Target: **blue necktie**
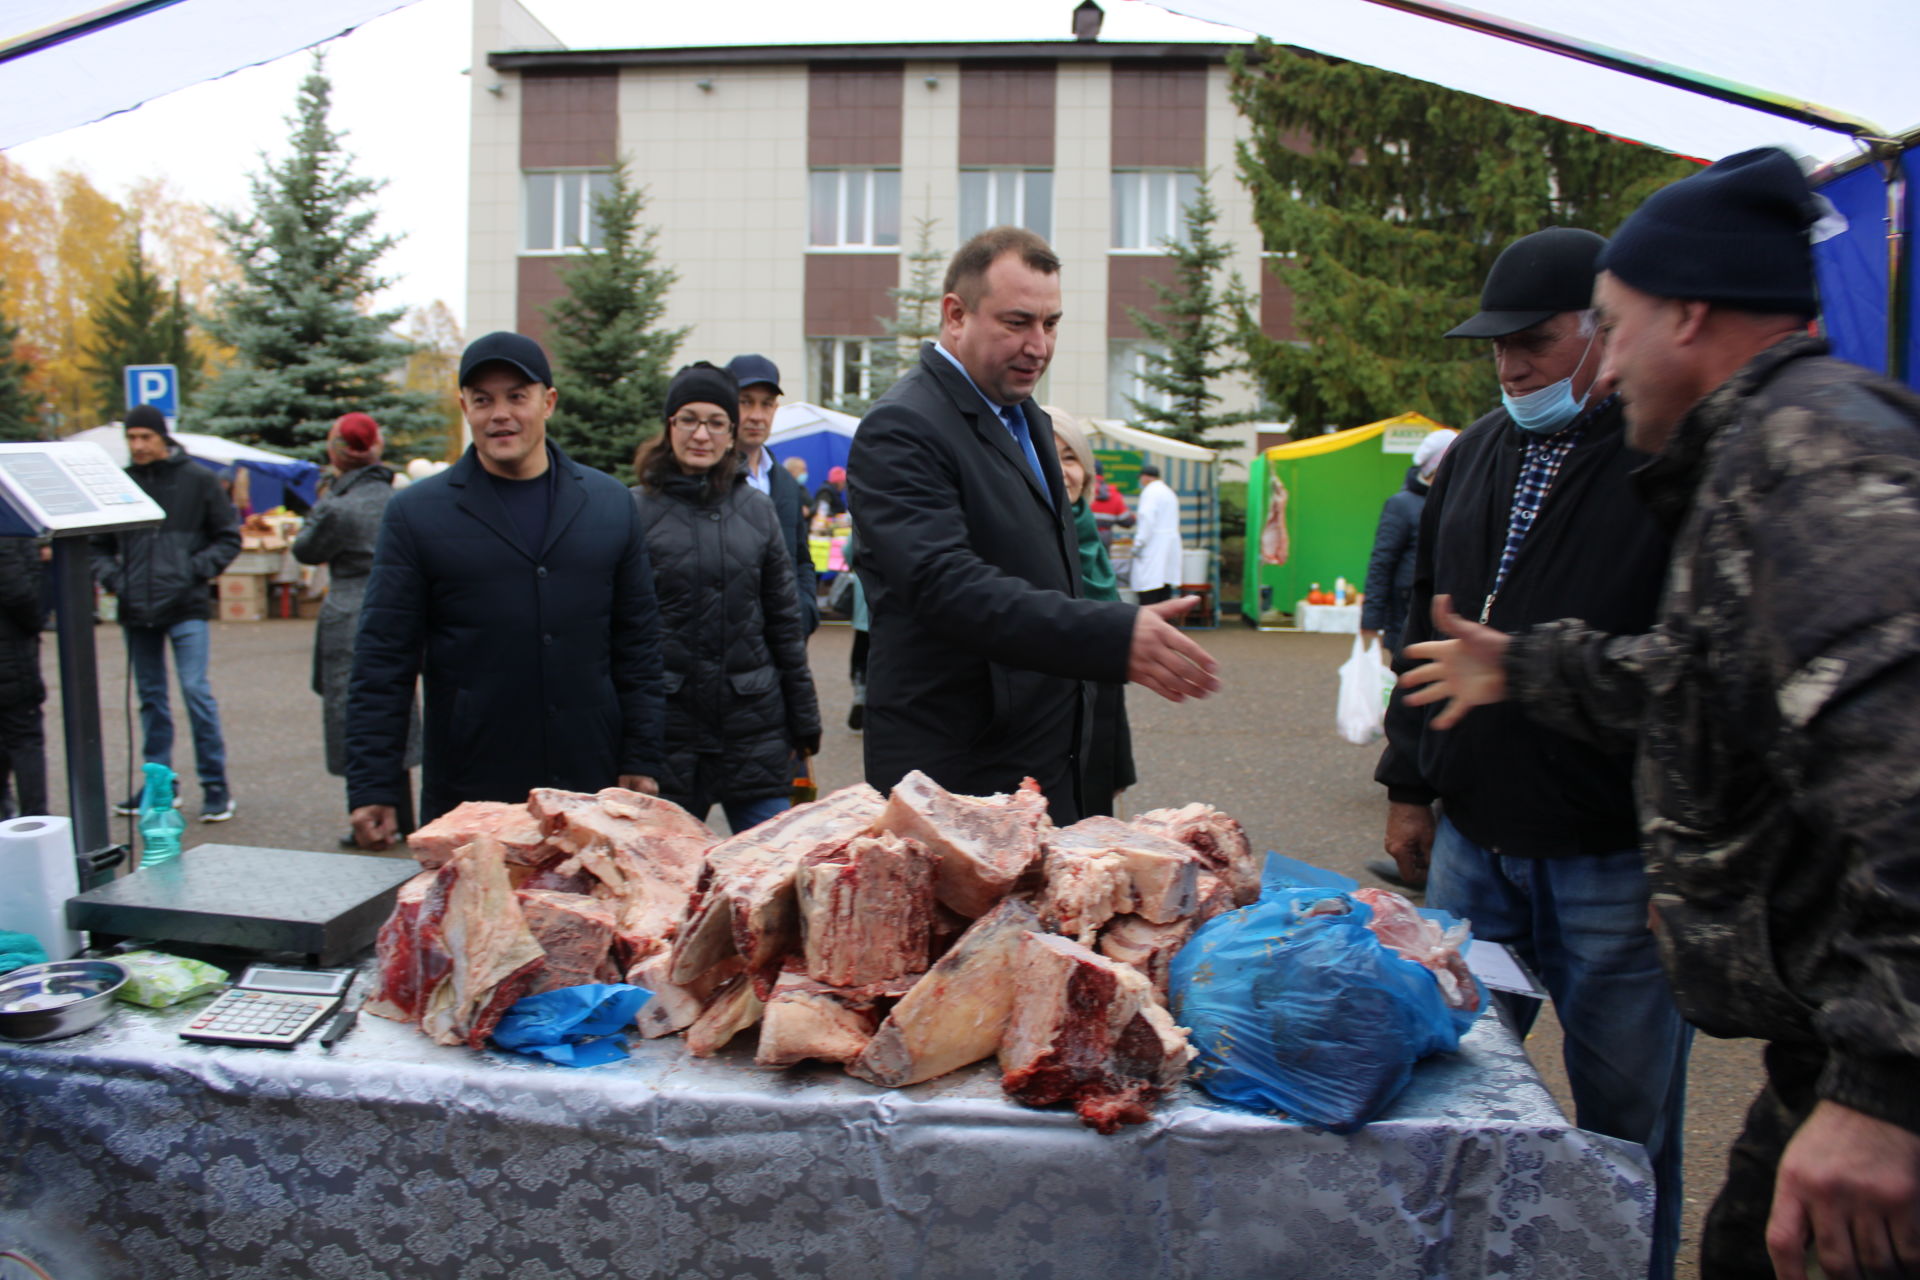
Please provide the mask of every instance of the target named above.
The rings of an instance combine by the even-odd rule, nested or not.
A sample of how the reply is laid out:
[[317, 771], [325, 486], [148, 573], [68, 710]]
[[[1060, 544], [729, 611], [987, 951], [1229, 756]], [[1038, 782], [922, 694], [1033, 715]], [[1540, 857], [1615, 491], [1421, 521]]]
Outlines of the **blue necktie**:
[[1042, 490], [1048, 492], [1048, 484], [1032, 442], [1026, 419], [1018, 406], [1001, 406], [1000, 411], [1003, 421], [1020, 447]]

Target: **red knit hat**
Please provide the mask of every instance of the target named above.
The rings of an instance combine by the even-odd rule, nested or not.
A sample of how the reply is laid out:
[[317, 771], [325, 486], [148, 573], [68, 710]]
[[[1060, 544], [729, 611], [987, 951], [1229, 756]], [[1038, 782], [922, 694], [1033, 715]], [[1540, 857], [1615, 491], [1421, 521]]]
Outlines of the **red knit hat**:
[[350, 412], [338, 418], [328, 434], [329, 451], [336, 465], [342, 469], [364, 466], [378, 460], [383, 443], [381, 430], [373, 418], [363, 412]]

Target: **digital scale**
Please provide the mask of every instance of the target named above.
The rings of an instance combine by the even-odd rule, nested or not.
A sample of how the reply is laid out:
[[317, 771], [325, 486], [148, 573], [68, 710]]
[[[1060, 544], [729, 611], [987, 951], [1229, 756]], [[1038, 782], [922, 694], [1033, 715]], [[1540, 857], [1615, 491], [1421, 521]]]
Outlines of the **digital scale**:
[[114, 531], [161, 523], [166, 514], [98, 444], [90, 442], [0, 443], [0, 532], [0, 536], [63, 537]]
[[258, 1047], [292, 1048], [320, 1021], [338, 1009], [352, 981], [354, 970], [313, 970], [256, 965], [250, 966], [236, 983], [205, 1008], [178, 1034], [188, 1041]]

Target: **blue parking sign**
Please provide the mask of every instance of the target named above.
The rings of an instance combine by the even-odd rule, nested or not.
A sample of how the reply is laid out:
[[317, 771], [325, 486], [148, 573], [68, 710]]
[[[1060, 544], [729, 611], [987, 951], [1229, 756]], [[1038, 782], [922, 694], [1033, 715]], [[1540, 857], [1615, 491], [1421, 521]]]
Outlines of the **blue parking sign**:
[[171, 421], [178, 416], [178, 376], [176, 366], [168, 364], [123, 366], [123, 374], [128, 408], [141, 404], [152, 405]]

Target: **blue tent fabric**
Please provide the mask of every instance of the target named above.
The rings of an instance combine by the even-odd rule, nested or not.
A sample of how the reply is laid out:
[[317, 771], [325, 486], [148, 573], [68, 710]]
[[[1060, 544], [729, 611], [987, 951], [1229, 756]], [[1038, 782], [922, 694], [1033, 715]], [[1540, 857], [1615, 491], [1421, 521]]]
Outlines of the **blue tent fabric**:
[[846, 467], [852, 439], [822, 424], [817, 430], [795, 434], [777, 441], [770, 441], [767, 447], [774, 457], [781, 462], [797, 457], [805, 462], [807, 469], [807, 489], [809, 497], [827, 482], [828, 471], [834, 466]]
[[[1910, 266], [1906, 336], [1907, 384], [1920, 390], [1920, 287], [1915, 286], [1914, 281], [1920, 278], [1920, 271]], [[1906, 248], [1910, 261], [1920, 240], [1915, 234], [1920, 231], [1920, 186], [1920, 149], [1909, 149], [1901, 159], [1907, 186], [1907, 202]]]
[[318, 500], [317, 489], [323, 473], [320, 467], [310, 462], [291, 460], [285, 462], [239, 459], [230, 466], [195, 455], [194, 461], [225, 477], [243, 468], [249, 475], [249, 505], [253, 511], [264, 512], [285, 505], [287, 496], [291, 493], [310, 509]]
[[1885, 231], [1886, 187], [1878, 166], [1866, 165], [1829, 183], [1820, 191], [1847, 220], [1848, 230], [1813, 246], [1824, 326], [1836, 356], [1884, 374], [1887, 368], [1888, 273]]

